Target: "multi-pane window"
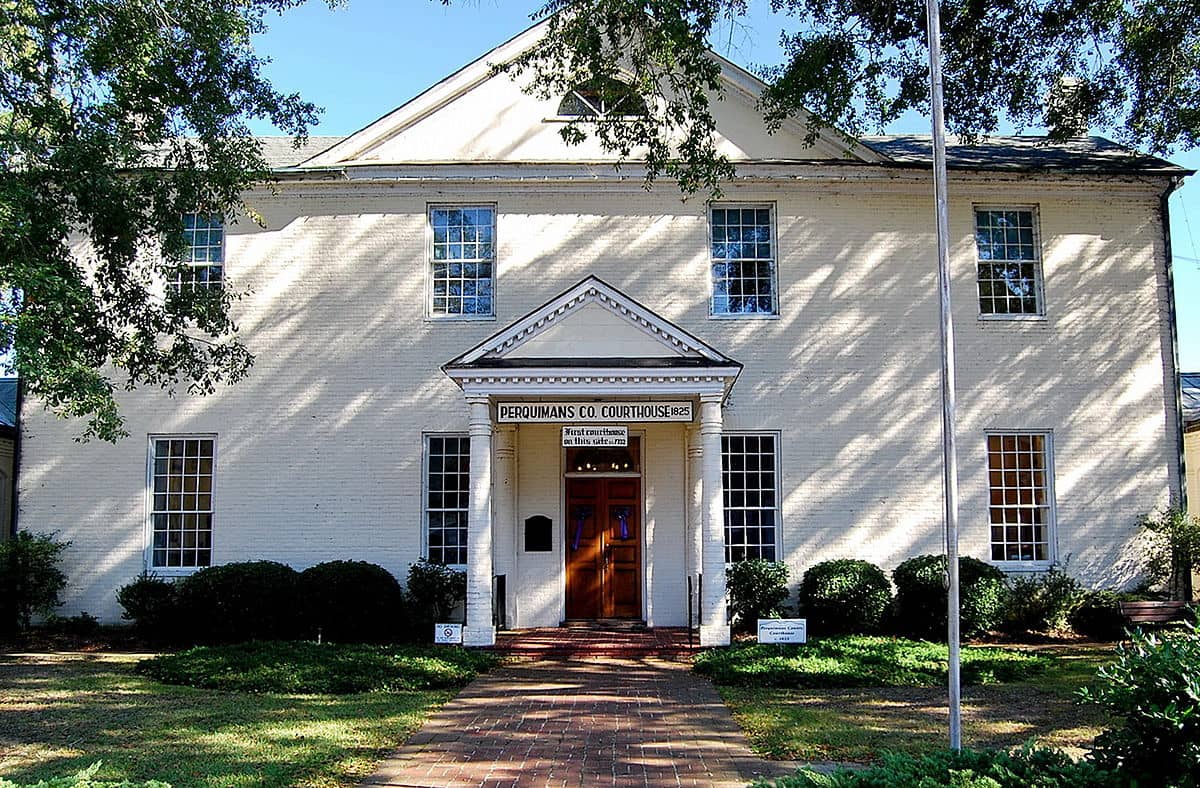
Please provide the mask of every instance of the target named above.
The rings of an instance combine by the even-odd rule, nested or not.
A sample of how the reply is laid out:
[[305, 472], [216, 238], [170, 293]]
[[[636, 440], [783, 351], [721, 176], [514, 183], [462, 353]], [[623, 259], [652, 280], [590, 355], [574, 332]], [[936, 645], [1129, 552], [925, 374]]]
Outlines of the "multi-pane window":
[[495, 209], [491, 206], [447, 206], [431, 208], [429, 214], [432, 233], [432, 262], [430, 311], [433, 316], [492, 316], [494, 312], [493, 298], [495, 267]]
[[987, 441], [989, 483], [989, 509], [991, 556], [993, 561], [1051, 562], [1051, 543], [1053, 523], [1049, 438], [1046, 433], [989, 433]]
[[435, 563], [454, 565], [465, 565], [467, 561], [467, 534], [469, 499], [469, 462], [470, 458], [469, 437], [465, 435], [432, 435], [427, 437], [425, 514], [427, 534], [428, 560]]
[[224, 226], [221, 217], [207, 214], [189, 213], [183, 216], [185, 249], [182, 264], [176, 271], [170, 285], [176, 289], [220, 288], [223, 278], [224, 256]]
[[1033, 209], [975, 209], [975, 232], [977, 252], [977, 271], [980, 311], [984, 315], [1043, 315], [1040, 251], [1036, 228], [1035, 215]]
[[727, 563], [753, 559], [775, 560], [777, 548], [778, 508], [778, 489], [776, 436], [769, 434], [728, 434], [722, 436], [722, 456], [726, 557]]
[[773, 225], [773, 209], [769, 206], [718, 206], [712, 206], [710, 215], [712, 300], [711, 311], [713, 315], [771, 315], [777, 313], [775, 281], [775, 248]]
[[214, 476], [214, 438], [181, 436], [153, 438], [151, 442], [151, 568], [191, 568], [210, 566], [212, 555], [213, 486]]
[[643, 99], [627, 84], [615, 79], [594, 79], [578, 86], [566, 94], [560, 103], [557, 114], [562, 117], [573, 117], [603, 119], [643, 116], [648, 114], [647, 107]]

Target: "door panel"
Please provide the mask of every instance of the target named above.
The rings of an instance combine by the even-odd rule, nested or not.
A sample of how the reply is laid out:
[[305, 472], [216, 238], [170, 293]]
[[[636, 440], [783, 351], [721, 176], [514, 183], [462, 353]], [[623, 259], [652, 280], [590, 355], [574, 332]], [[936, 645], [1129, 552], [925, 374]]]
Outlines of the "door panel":
[[573, 478], [567, 480], [567, 618], [641, 618], [641, 523], [640, 478]]

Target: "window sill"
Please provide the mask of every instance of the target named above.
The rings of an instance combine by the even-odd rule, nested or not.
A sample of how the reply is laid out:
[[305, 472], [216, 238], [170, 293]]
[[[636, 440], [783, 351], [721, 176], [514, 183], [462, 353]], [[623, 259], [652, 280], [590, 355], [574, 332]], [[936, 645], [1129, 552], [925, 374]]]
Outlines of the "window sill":
[[495, 315], [481, 316], [435, 315], [426, 315], [423, 321], [427, 323], [475, 323], [494, 322], [498, 319]]
[[157, 567], [147, 566], [145, 571], [149, 575], [164, 578], [177, 578], [189, 576], [203, 569], [209, 568], [214, 565], [209, 566], [187, 567]]
[[978, 321], [982, 323], [1004, 323], [1011, 322], [1018, 323], [1031, 322], [1038, 323], [1047, 321], [1047, 317], [1045, 314], [1035, 315], [990, 315], [981, 314], [977, 316]]
[[750, 320], [780, 320], [780, 315], [776, 313], [772, 314], [760, 313], [728, 314], [716, 314], [710, 313], [707, 319], [714, 320], [727, 321]]
[[990, 563], [998, 569], [1007, 573], [1044, 573], [1049, 571], [1057, 565], [1052, 561], [991, 561]]

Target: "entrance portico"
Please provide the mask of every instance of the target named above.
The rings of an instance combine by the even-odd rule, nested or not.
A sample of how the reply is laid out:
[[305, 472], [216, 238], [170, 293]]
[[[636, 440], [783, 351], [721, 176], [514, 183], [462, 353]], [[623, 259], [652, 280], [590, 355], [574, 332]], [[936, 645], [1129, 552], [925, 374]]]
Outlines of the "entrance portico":
[[[494, 644], [494, 577], [507, 576], [506, 619], [516, 627], [553, 625], [592, 609], [599, 615], [682, 624], [689, 611], [678, 609], [690, 576], [702, 593], [698, 606], [702, 646], [729, 643], [725, 582], [725, 540], [721, 456], [722, 405], [742, 366], [593, 276], [448, 363], [443, 369], [462, 389], [469, 407], [470, 467], [465, 645], [485, 646]], [[563, 426], [619, 425], [638, 437], [641, 453], [637, 468], [567, 468], [560, 435]], [[546, 556], [530, 550], [518, 521], [532, 510], [552, 522], [553, 545]]]

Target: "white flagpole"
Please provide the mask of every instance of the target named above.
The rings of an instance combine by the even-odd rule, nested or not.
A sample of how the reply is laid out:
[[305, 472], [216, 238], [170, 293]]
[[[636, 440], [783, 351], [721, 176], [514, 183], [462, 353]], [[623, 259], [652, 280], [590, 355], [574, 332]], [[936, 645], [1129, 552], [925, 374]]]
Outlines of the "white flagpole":
[[926, 0], [930, 66], [933, 152], [941, 327], [943, 432], [943, 456], [948, 599], [949, 693], [949, 731], [950, 747], [955, 750], [961, 749], [961, 705], [958, 537], [958, 500], [955, 425], [956, 412], [954, 342], [951, 307], [946, 153], [940, 43], [940, 20], [938, 0]]

